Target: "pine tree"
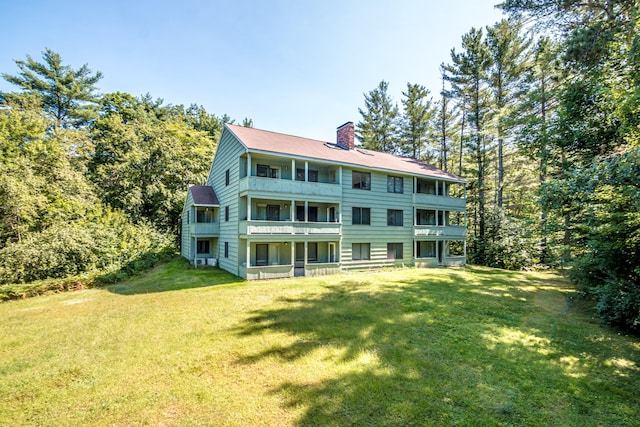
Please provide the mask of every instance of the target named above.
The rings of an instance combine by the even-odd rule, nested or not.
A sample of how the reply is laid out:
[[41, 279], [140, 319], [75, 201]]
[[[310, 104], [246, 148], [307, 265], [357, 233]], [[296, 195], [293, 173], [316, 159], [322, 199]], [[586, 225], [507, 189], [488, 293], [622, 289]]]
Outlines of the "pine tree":
[[486, 214], [485, 186], [487, 155], [487, 142], [485, 136], [485, 132], [488, 125], [489, 101], [489, 93], [486, 87], [488, 69], [491, 65], [491, 57], [483, 37], [483, 30], [472, 28], [469, 33], [462, 36], [462, 52], [458, 53], [452, 48], [451, 54], [452, 64], [445, 67], [454, 92], [464, 103], [468, 110], [467, 118], [472, 129], [469, 141], [471, 153], [476, 165], [475, 175], [476, 179], [475, 186], [477, 197], [477, 208], [474, 223], [474, 231], [473, 250], [476, 260], [482, 264], [485, 260], [485, 236]]
[[430, 92], [423, 85], [407, 83], [407, 91], [403, 93], [404, 98], [402, 99], [403, 109], [403, 114], [400, 121], [400, 153], [405, 156], [415, 159], [421, 158], [430, 160], [431, 155], [423, 150], [426, 141], [429, 134], [432, 120], [435, 113], [435, 109], [432, 105], [432, 100], [429, 96]]
[[505, 138], [509, 137], [514, 124], [513, 111], [518, 100], [520, 84], [528, 63], [526, 56], [529, 43], [520, 35], [521, 25], [518, 21], [504, 19], [491, 27], [487, 27], [487, 46], [493, 62], [488, 76], [493, 95], [493, 105], [494, 125], [498, 142], [497, 165], [496, 203], [498, 209], [502, 209], [503, 205], [504, 177], [504, 152]]
[[452, 155], [452, 164], [451, 169], [448, 164], [449, 153], [452, 149], [450, 141], [453, 139], [458, 127], [456, 122], [457, 114], [452, 101], [450, 91], [445, 89], [446, 79], [444, 64], [441, 65], [442, 81], [442, 89], [439, 96], [441, 96], [436, 108], [437, 112], [434, 122], [437, 136], [439, 141], [439, 167], [445, 171], [453, 170], [453, 161], [454, 157]]
[[362, 119], [356, 126], [356, 137], [361, 143], [363, 147], [372, 150], [393, 153], [397, 153], [398, 131], [398, 121], [399, 111], [397, 105], [394, 105], [392, 100], [387, 92], [389, 83], [382, 80], [376, 88], [364, 95], [365, 99], [365, 110], [359, 108]]
[[[21, 88], [24, 93], [40, 97], [43, 108], [53, 119], [56, 127], [76, 127], [83, 126], [96, 117], [96, 105], [98, 98], [96, 84], [103, 76], [100, 72], [93, 73], [86, 64], [76, 70], [67, 65], [63, 65], [60, 55], [47, 48], [43, 53], [44, 63], [38, 62], [28, 55], [26, 60], [15, 60], [16, 64], [21, 72], [17, 75], [1, 74], [5, 80]], [[5, 102], [10, 99], [16, 98], [16, 94], [8, 93], [1, 93], [0, 98]]]

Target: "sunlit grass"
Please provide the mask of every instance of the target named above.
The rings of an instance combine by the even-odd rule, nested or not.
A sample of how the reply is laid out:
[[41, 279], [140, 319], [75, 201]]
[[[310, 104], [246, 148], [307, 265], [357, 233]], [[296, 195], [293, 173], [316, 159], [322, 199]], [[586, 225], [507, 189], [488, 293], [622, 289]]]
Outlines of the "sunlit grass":
[[274, 281], [244, 282], [218, 270], [194, 270], [177, 260], [134, 279], [103, 289], [93, 289], [0, 303], [0, 425], [336, 425], [607, 425], [626, 426], [640, 425], [637, 416], [640, 399], [639, 340], [600, 327], [589, 312], [582, 311], [571, 303], [574, 291], [562, 278], [551, 273], [518, 273], [476, 267], [464, 269], [404, 269]]

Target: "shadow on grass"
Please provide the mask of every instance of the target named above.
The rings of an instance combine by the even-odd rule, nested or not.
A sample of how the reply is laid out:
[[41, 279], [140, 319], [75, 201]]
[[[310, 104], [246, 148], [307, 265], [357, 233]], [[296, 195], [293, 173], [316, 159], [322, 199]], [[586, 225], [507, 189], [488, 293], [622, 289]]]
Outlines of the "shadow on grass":
[[636, 410], [640, 404], [638, 342], [599, 328], [568, 307], [563, 283], [547, 284], [525, 279], [519, 273], [471, 269], [478, 283], [465, 283], [468, 272], [452, 270], [449, 275], [432, 278], [425, 272], [424, 279], [381, 284], [349, 278], [325, 286], [323, 292], [282, 299], [285, 307], [252, 312], [237, 332], [239, 336], [260, 335], [281, 332], [296, 338], [291, 345], [272, 345], [239, 359], [238, 364], [258, 364], [267, 359], [277, 358], [284, 364], [310, 359], [327, 365], [327, 379], [316, 381], [287, 381], [270, 391], [281, 397], [288, 408], [305, 408], [299, 425], [610, 425], [638, 425]]
[[130, 295], [163, 292], [230, 284], [241, 283], [242, 279], [216, 267], [207, 267], [195, 269], [187, 260], [179, 258], [159, 265], [147, 272], [135, 276], [118, 283], [104, 287], [110, 292], [122, 295]]

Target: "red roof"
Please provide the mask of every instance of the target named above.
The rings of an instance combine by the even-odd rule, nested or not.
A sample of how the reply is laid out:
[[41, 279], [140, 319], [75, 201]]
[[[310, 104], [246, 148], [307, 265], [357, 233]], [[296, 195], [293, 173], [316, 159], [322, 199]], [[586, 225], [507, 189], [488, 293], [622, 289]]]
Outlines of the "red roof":
[[225, 126], [246, 146], [249, 151], [256, 151], [314, 159], [335, 163], [405, 173], [413, 175], [420, 175], [458, 182], [466, 182], [454, 174], [445, 172], [433, 166], [421, 161], [385, 153], [358, 148], [351, 150], [344, 149], [332, 143], [252, 128], [227, 124]]

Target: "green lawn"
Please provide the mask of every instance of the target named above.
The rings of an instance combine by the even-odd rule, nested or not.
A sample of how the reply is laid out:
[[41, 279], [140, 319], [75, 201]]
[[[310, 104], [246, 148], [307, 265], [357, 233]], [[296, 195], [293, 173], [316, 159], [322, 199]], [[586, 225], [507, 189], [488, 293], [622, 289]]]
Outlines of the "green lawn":
[[475, 267], [463, 269], [405, 269], [272, 281], [244, 282], [219, 270], [193, 269], [176, 260], [129, 281], [113, 286], [0, 303], [0, 425], [192, 425], [239, 426], [456, 425], [625, 426], [640, 425], [640, 340], [603, 328], [590, 314], [571, 302], [574, 294], [568, 283], [551, 273], [521, 273]]

